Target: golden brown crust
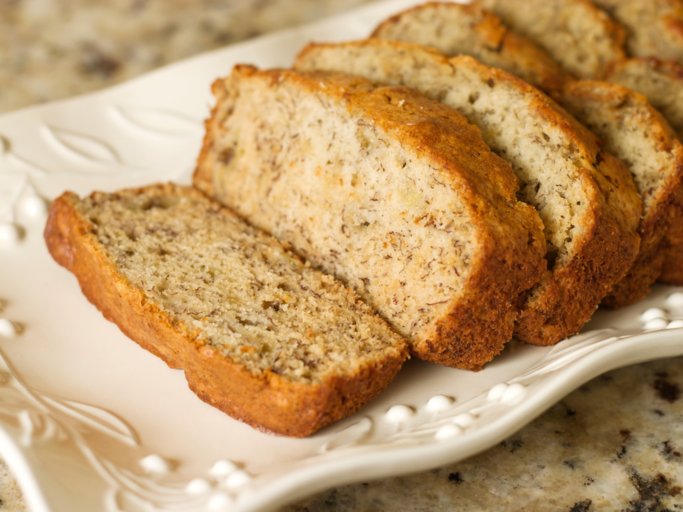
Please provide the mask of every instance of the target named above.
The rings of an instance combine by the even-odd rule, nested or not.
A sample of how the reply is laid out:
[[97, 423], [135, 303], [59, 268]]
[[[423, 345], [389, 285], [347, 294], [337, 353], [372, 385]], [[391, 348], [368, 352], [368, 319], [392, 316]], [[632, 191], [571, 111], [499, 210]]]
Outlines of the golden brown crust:
[[[468, 285], [468, 294], [461, 300], [433, 327], [431, 333], [411, 346], [411, 353], [425, 360], [458, 368], [477, 371], [501, 351], [505, 342], [510, 339], [514, 320], [517, 315], [514, 298], [537, 282], [542, 274], [542, 236], [536, 212], [529, 206], [515, 201], [513, 195], [518, 183], [509, 179], [515, 176], [505, 168], [501, 171], [491, 165], [482, 176], [471, 176], [459, 188], [479, 213], [476, 226], [481, 232], [480, 246], [482, 255]], [[367, 105], [369, 114], [388, 132], [394, 131], [403, 144], [419, 148], [425, 158], [431, 158], [440, 168], [451, 170], [455, 179], [453, 148], [462, 148], [463, 141], [450, 137], [443, 137], [443, 133], [452, 133], [450, 123], [456, 112], [449, 109], [444, 123], [432, 124], [411, 123], [411, 119], [396, 115], [379, 94]], [[503, 224], [501, 217], [506, 210], [511, 217], [517, 217], [517, 230], [497, 234], [488, 223]], [[519, 233], [519, 224], [536, 228], [536, 233]], [[500, 192], [505, 193], [506, 199], [499, 197]], [[481, 214], [490, 209], [494, 212]]]
[[[456, 305], [437, 323], [433, 327], [432, 333], [426, 336], [411, 347], [411, 353], [422, 359], [452, 367], [476, 371], [502, 350], [501, 340], [510, 340], [519, 313], [516, 304], [511, 302], [514, 290], [527, 289], [537, 282], [540, 273], [535, 261], [518, 263], [518, 268], [511, 254], [496, 254], [492, 246], [486, 257], [481, 260], [479, 271], [472, 277], [470, 291], [465, 300]], [[500, 278], [513, 271], [529, 272], [533, 277], [525, 287], [512, 286], [516, 283]], [[495, 245], [495, 240], [491, 239], [489, 243]]]
[[[613, 287], [611, 294], [602, 303], [614, 307], [627, 304], [644, 297], [648, 293], [650, 284], [660, 275], [663, 258], [661, 243], [650, 243], [649, 239], [652, 235], [652, 227], [662, 223], [654, 220], [664, 212], [661, 207], [668, 201], [664, 198], [657, 211], [648, 216], [641, 225], [640, 234], [646, 236], [646, 243], [631, 268], [628, 275]], [[500, 19], [476, 5], [443, 4], [432, 2], [405, 11], [383, 22], [373, 33], [374, 37], [382, 37], [382, 33], [394, 33], [401, 39], [407, 40], [396, 30], [396, 26], [424, 11], [439, 9], [443, 12], [446, 8], [456, 11], [463, 16], [478, 16], [484, 19], [477, 24], [467, 27], [470, 31], [469, 37], [478, 37], [482, 46], [487, 43], [492, 47], [502, 48], [502, 43], [505, 37], [516, 37], [524, 41], [528, 41], [524, 37], [507, 30]], [[515, 64], [500, 65], [493, 59], [481, 59], [481, 52], [459, 50], [464, 53], [480, 58], [485, 64], [502, 68], [514, 75], [526, 80], [562, 102], [562, 88], [567, 79], [567, 75], [549, 75], [555, 79], [550, 82], [529, 78], [524, 70], [523, 60], [531, 54], [523, 51], [507, 52], [507, 58], [511, 61], [520, 61], [515, 70]], [[571, 137], [575, 133], [577, 122], [564, 132]], [[586, 137], [585, 129], [579, 128], [583, 141], [592, 141], [592, 137]], [[657, 229], [657, 242], [661, 242], [663, 238], [662, 229]], [[548, 290], [558, 290], [548, 282]], [[548, 306], [544, 305], [543, 310], [547, 312]], [[580, 146], [582, 141], [574, 141]], [[524, 314], [519, 321], [523, 322]], [[488, 16], [481, 15], [487, 12]]]
[[587, 224], [582, 231], [581, 242], [575, 249], [567, 265], [556, 267], [530, 292], [516, 322], [515, 336], [528, 343], [539, 345], [552, 345], [579, 331], [589, 319], [601, 300], [616, 282], [621, 279], [632, 264], [638, 252], [639, 236], [636, 232], [642, 207], [632, 177], [623, 162], [600, 150], [600, 143], [596, 136], [555, 102], [521, 80], [503, 71], [481, 65], [469, 57], [461, 56], [450, 60], [456, 67], [460, 61], [479, 68], [497, 82], [507, 82], [529, 97], [529, 108], [534, 114], [562, 131], [584, 168], [580, 170], [579, 178], [587, 199], [592, 206], [592, 210], [585, 220]]
[[[683, 131], [683, 66], [673, 61], [664, 61], [654, 57], [649, 58], [636, 58], [628, 59], [615, 68], [608, 77], [608, 81], [617, 83], [635, 90], [647, 97], [648, 101], [660, 112], [673, 129], [680, 141]], [[683, 229], [680, 222], [681, 213], [677, 213], [669, 223], [670, 227], [667, 233], [667, 247], [664, 254], [664, 262], [659, 280], [665, 283], [675, 285], [683, 285]]]
[[[296, 65], [306, 69], [319, 65], [332, 69], [364, 74], [374, 79], [415, 86], [419, 89], [428, 90], [431, 97], [448, 96], [447, 81], [434, 85], [407, 78], [413, 75], [405, 69], [411, 65], [427, 76], [459, 74], [473, 72], [492, 88], [503, 86], [514, 92], [515, 96], [524, 98], [525, 114], [534, 116], [527, 123], [536, 127], [537, 132], [522, 136], [531, 139], [532, 134], [540, 138], [545, 128], [561, 134], [563, 152], [572, 153], [570, 167], [579, 167], [579, 178], [574, 185], [592, 206], [589, 212], [577, 219], [577, 240], [568, 248], [570, 265], [554, 264], [543, 281], [530, 291], [516, 322], [515, 335], [526, 342], [543, 345], [553, 344], [578, 331], [589, 318], [611, 286], [627, 271], [637, 252], [639, 238], [636, 231], [641, 211], [641, 203], [631, 176], [622, 163], [600, 151], [600, 144], [597, 138], [556, 103], [530, 85], [502, 70], [483, 65], [470, 56], [447, 57], [434, 51], [409, 43], [373, 39], [346, 43], [310, 45], [299, 54]], [[495, 137], [488, 142], [504, 155], [514, 154], [504, 146], [498, 147]], [[382, 72], [373, 71], [378, 62], [382, 62]], [[536, 169], [531, 175], [540, 175], [540, 169]], [[470, 111], [469, 102], [463, 111]], [[473, 122], [479, 119], [474, 113]], [[463, 92], [463, 103], [467, 94]]]
[[[573, 79], [571, 74], [562, 69], [560, 65], [533, 41], [509, 29], [499, 17], [475, 4], [460, 4], [449, 2], [428, 2], [408, 9], [389, 18], [376, 27], [370, 38], [391, 39], [431, 46], [450, 56], [469, 55], [490, 66], [502, 69], [547, 92], [559, 90], [565, 82]], [[424, 27], [425, 36], [415, 37], [413, 32], [400, 29], [404, 24], [418, 24]], [[426, 23], [423, 18], [428, 16], [435, 17]], [[453, 19], [457, 19], [460, 23], [448, 23]], [[452, 34], [457, 30], [459, 34]], [[438, 27], [432, 24], [439, 23]]]
[[[675, 211], [665, 205], [671, 201], [677, 187], [671, 184], [670, 191], [661, 200], [658, 208], [644, 219], [639, 232], [645, 238], [645, 242], [628, 274], [613, 287], [609, 296], [603, 299], [602, 303], [612, 307], [617, 307], [632, 303], [647, 295], [650, 285], [660, 274], [665, 255], [663, 251], [661, 220], [657, 220], [663, 213]], [[376, 29], [373, 36], [382, 36], [382, 32], [395, 33], [397, 39], [407, 40], [406, 36], [396, 33], [396, 26], [412, 16], [431, 9], [449, 9], [460, 12], [464, 16], [478, 16], [483, 18], [478, 24], [467, 27], [470, 32], [469, 37], [479, 39], [480, 46], [501, 47], [505, 38], [518, 37], [527, 40], [506, 29], [499, 18], [490, 14], [482, 16], [482, 12], [489, 12], [474, 5], [441, 4], [433, 2], [403, 12], [387, 20]], [[470, 48], [458, 48], [459, 52], [471, 54], [489, 65], [502, 68], [514, 75], [524, 79], [543, 90], [562, 103], [562, 87], [567, 78], [555, 73], [546, 74], [551, 78], [549, 82], [527, 75], [524, 59], [532, 54], [527, 51], [510, 51], [505, 55], [510, 62], [502, 64], [496, 62], [485, 53], [475, 51]], [[683, 282], [683, 269], [673, 278], [683, 255], [683, 230], [679, 235], [672, 231], [667, 258], [670, 262], [665, 273], [671, 282]], [[622, 37], [617, 27], [614, 32], [617, 42]], [[550, 71], [554, 69], [543, 60], [544, 64], [541, 68]], [[585, 130], [578, 130], [583, 132], [583, 141], [590, 141], [592, 137], [585, 137]], [[576, 127], [575, 123], [567, 132], [571, 134]], [[547, 290], [558, 290], [548, 284]], [[657, 226], [656, 234], [653, 235], [653, 226]], [[548, 307], [544, 304], [542, 311], [548, 311]], [[659, 244], [650, 239], [654, 236]], [[454, 29], [455, 23], [448, 26]], [[582, 141], [576, 141], [580, 147]], [[606, 105], [598, 108], [609, 108]], [[523, 317], [518, 321], [523, 322]]]
[[[552, 345], [570, 335], [577, 333], [589, 319], [601, 300], [609, 291], [615, 282], [622, 278], [633, 262], [638, 250], [639, 238], [635, 233], [626, 231], [622, 223], [613, 214], [603, 200], [597, 197], [592, 201], [594, 205], [583, 237], [586, 241], [576, 252], [576, 256], [565, 265], [546, 277], [535, 292], [528, 298], [517, 325], [516, 336], [534, 345]], [[617, 174], [623, 174], [619, 169], [623, 164], [610, 155], [604, 154], [609, 163], [601, 170], [606, 173], [617, 169]], [[591, 180], [586, 170], [582, 170], [580, 180]], [[592, 193], [599, 195], [600, 191], [593, 187]]]
[[522, 92], [534, 98], [528, 106], [536, 115], [560, 129], [584, 161], [585, 168], [580, 170], [581, 186], [592, 209], [586, 220], [580, 243], [567, 264], [553, 270], [530, 292], [516, 322], [515, 336], [529, 343], [539, 345], [552, 345], [577, 332], [589, 319], [601, 300], [630, 267], [638, 251], [639, 238], [635, 231], [640, 213], [640, 200], [631, 176], [623, 163], [611, 155], [600, 151], [598, 139], [585, 127], [554, 102], [528, 85], [500, 70], [490, 69], [491, 78], [513, 84]]
[[543, 255], [545, 250], [540, 220], [534, 209], [515, 200], [517, 181], [509, 165], [491, 153], [480, 138], [480, 132], [455, 111], [425, 98], [413, 90], [403, 87], [385, 87], [351, 75], [320, 73], [297, 73], [281, 70], [259, 71], [247, 66], [237, 66], [230, 78], [213, 85], [219, 99], [207, 124], [207, 133], [194, 178], [196, 187], [222, 202], [221, 193], [215, 190], [213, 176], [218, 151], [213, 145], [220, 128], [224, 100], [238, 88], [233, 81], [257, 74], [260, 79], [274, 85], [287, 81], [328, 101], [339, 101], [348, 106], [350, 115], [371, 119], [376, 127], [402, 143], [403, 147], [415, 148], [415, 154], [442, 170], [440, 176], [452, 182], [467, 205], [473, 228], [480, 232], [478, 261], [472, 261], [473, 272], [464, 297], [456, 297], [447, 312], [423, 334], [411, 341], [411, 352], [418, 357], [442, 364], [476, 371], [500, 352], [512, 333], [517, 296], [540, 279], [544, 266]]
[[588, 320], [602, 299], [631, 266], [638, 252], [640, 238], [636, 232], [641, 210], [641, 202], [632, 178], [624, 163], [613, 156], [600, 150], [600, 142], [594, 134], [556, 103], [529, 85], [502, 71], [490, 69], [491, 77], [514, 85], [523, 93], [532, 98], [529, 107], [536, 115], [560, 129], [585, 166], [580, 172], [579, 178], [592, 209], [586, 220], [587, 224], [581, 236], [581, 242], [574, 251], [568, 264], [554, 269], [529, 294], [516, 323], [515, 336], [529, 343], [539, 345], [552, 345], [579, 331]]
[[[683, 189], [683, 148], [671, 128], [661, 115], [649, 104], [644, 96], [618, 85], [604, 82], [579, 81], [566, 84], [561, 100], [579, 119], [583, 120], [599, 109], [601, 118], [608, 115], [618, 127], [618, 132], [606, 134], [605, 137], [626, 137], [629, 130], [636, 130], [646, 138], [649, 150], [654, 157], [658, 153], [672, 156], [664, 168], [655, 168], [663, 159], [651, 159], [652, 170], [663, 176], [659, 185], [655, 189], [648, 185], [646, 177], [642, 177], [642, 192], [647, 199], [639, 228], [641, 239], [640, 251], [637, 258], [625, 277], [616, 284], [601, 304], [610, 307], [621, 307], [635, 302], [647, 296], [650, 286], [660, 276], [665, 255], [666, 233], [682, 221], [680, 205]], [[633, 160], [626, 155], [622, 156], [626, 161]]]
[[170, 368], [183, 368], [190, 387], [205, 401], [233, 417], [259, 429], [285, 436], [304, 437], [324, 426], [356, 411], [388, 385], [402, 365], [405, 354], [372, 367], [366, 367], [350, 378], [333, 378], [321, 384], [311, 385], [291, 382], [271, 371], [260, 376], [251, 374], [242, 367], [216, 352], [181, 324], [174, 324], [167, 315], [120, 275], [99, 246], [92, 232], [93, 228], [78, 212], [74, 204], [77, 197], [68, 191], [52, 203], [45, 233], [47, 247], [54, 259], [76, 276], [84, 294], [102, 313], [107, 319], [115, 323], [123, 333], [147, 350], [161, 358]]
[[[662, 269], [658, 280], [663, 283], [671, 285], [683, 286], [683, 194], [679, 183], [676, 187], [678, 190], [678, 194], [668, 193], [666, 197], [670, 197], [675, 206], [668, 211], [667, 223], [668, 227], [666, 234], [663, 255], [663, 260]], [[683, 146], [677, 139], [674, 151], [676, 156], [677, 176], [683, 176]]]

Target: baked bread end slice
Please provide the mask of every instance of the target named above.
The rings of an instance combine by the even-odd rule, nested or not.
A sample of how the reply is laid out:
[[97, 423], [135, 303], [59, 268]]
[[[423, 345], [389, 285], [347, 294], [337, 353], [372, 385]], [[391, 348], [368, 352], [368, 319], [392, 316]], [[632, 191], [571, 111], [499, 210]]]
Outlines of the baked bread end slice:
[[191, 189], [168, 184], [123, 191], [112, 194], [96, 193], [82, 200], [69, 191], [53, 202], [45, 232], [48, 249], [57, 262], [75, 274], [86, 297], [127, 336], [174, 368], [183, 368], [190, 387], [203, 401], [260, 430], [300, 438], [359, 409], [389, 384], [407, 356], [406, 343], [351, 292], [330, 277], [306, 267], [276, 241]]

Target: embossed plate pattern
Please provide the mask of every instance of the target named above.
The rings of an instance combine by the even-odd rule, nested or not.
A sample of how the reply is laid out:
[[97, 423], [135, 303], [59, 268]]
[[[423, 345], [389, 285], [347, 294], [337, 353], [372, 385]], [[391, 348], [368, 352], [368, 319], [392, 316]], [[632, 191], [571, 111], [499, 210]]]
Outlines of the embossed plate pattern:
[[202, 136], [202, 123], [211, 101], [208, 85], [240, 61], [264, 67], [288, 66], [301, 46], [310, 40], [341, 40], [365, 37], [377, 22], [415, 2], [395, 0], [372, 5], [310, 26], [284, 32], [190, 59], [102, 92], [0, 116], [0, 450], [17, 477], [33, 512], [81, 511], [228, 510], [243, 512], [274, 509], [285, 503], [334, 485], [421, 470], [466, 458], [504, 439], [572, 390], [594, 376], [617, 367], [683, 353], [683, 289], [658, 286], [647, 300], [618, 312], [598, 312], [583, 333], [551, 348], [511, 347], [482, 372], [474, 374], [411, 360], [388, 389], [359, 413], [300, 441], [261, 434], [199, 401], [187, 388], [182, 371], [173, 370], [126, 338], [84, 299], [73, 276], [50, 260], [42, 240], [47, 201], [68, 188], [84, 195], [95, 189], [111, 190], [163, 180], [188, 181]]

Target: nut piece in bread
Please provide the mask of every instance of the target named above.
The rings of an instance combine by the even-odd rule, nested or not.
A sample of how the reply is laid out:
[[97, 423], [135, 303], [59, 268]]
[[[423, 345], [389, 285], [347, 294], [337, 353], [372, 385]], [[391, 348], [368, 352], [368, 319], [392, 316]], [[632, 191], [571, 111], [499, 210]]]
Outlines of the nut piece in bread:
[[282, 70], [261, 71], [249, 66], [237, 66], [229, 77], [213, 84], [217, 103], [206, 125], [207, 131], [194, 179], [195, 186], [239, 213], [255, 225], [286, 241], [311, 263], [353, 287], [395, 330], [407, 338], [412, 353], [426, 360], [475, 371], [501, 351], [512, 334], [518, 296], [540, 279], [545, 268], [542, 224], [534, 209], [516, 200], [517, 181], [509, 165], [490, 151], [476, 128], [457, 112], [405, 87], [389, 87], [350, 75], [318, 72], [304, 73]]
[[561, 89], [563, 84], [573, 77], [541, 48], [529, 39], [508, 29], [497, 16], [475, 4], [460, 4], [449, 2], [428, 2], [400, 13], [384, 21], [376, 28], [371, 37], [381, 39], [394, 40], [418, 44], [434, 48], [449, 56], [470, 55], [486, 65], [502, 69], [547, 92]]
[[331, 277], [312, 270], [271, 237], [247, 225], [243, 220], [191, 188], [165, 184], [107, 194], [97, 192], [82, 200], [69, 191], [53, 202], [44, 236], [54, 260], [75, 274], [86, 297], [130, 338], [165, 361], [172, 368], [183, 368], [191, 389], [204, 401], [256, 428], [281, 435], [302, 437], [357, 410], [390, 384], [408, 354], [405, 343], [352, 292]]
[[626, 35], [624, 28], [603, 11], [587, 0], [526, 0], [522, 1], [500, 0], [475, 0], [476, 4], [491, 11], [502, 19], [505, 24], [517, 32], [528, 37], [543, 48], [568, 71], [580, 78], [601, 79], [611, 66], [626, 58], [623, 48]]
[[561, 100], [562, 105], [603, 141], [605, 150], [616, 155], [627, 164], [640, 194], [643, 198], [643, 215], [639, 228], [641, 238], [640, 253], [626, 276], [615, 285], [602, 304], [611, 307], [618, 307], [630, 304], [644, 298], [649, 292], [649, 287], [661, 274], [665, 256], [667, 232], [683, 223], [683, 148], [672, 129], [659, 112], [652, 107], [644, 96], [619, 85], [605, 82], [578, 81], [569, 83], [565, 86]]
[[548, 254], [548, 273], [542, 281], [529, 291], [516, 323], [515, 336], [526, 342], [542, 345], [553, 344], [580, 330], [612, 286], [624, 275], [636, 256], [639, 238], [636, 232], [641, 213], [641, 201], [631, 177], [623, 163], [599, 149], [597, 138], [545, 95], [519, 79], [503, 71], [486, 66], [467, 56], [450, 58], [432, 49], [407, 43], [371, 39], [339, 44], [311, 44], [301, 52], [295, 65], [297, 69], [308, 70], [317, 68], [352, 73], [388, 83], [413, 87], [459, 111], [481, 130], [484, 141], [498, 154], [510, 162], [520, 182], [519, 198], [537, 209], [543, 222]]

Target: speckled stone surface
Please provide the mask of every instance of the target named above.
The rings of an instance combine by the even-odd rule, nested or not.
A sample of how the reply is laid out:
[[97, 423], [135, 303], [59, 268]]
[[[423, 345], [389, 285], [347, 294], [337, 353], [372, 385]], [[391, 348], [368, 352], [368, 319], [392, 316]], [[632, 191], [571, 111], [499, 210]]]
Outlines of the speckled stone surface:
[[[503, 443], [467, 461], [423, 473], [336, 488], [282, 508], [280, 512], [479, 511], [599, 511], [658, 512], [683, 510], [683, 358], [648, 363], [615, 371], [591, 381]], [[0, 0], [0, 112], [87, 92], [131, 78], [163, 64], [264, 33], [331, 15], [371, 0], [137, 0]], [[0, 462], [0, 511], [26, 511], [20, 491], [4, 463]]]
[[440, 511], [458, 512], [503, 511], [592, 511], [657, 512], [683, 510], [683, 357], [624, 368], [598, 377], [571, 394], [529, 425], [499, 445], [464, 462], [413, 475], [341, 487], [284, 508], [280, 512], [301, 512], [388, 511], [397, 512]]
[[15, 512], [22, 512], [27, 510], [21, 491], [18, 486], [9, 469], [4, 461], [0, 461], [0, 510]]
[[0, 112], [84, 93], [123, 81], [165, 64], [268, 32], [313, 21], [367, 3], [372, 0], [167, 0], [0, 0]]

